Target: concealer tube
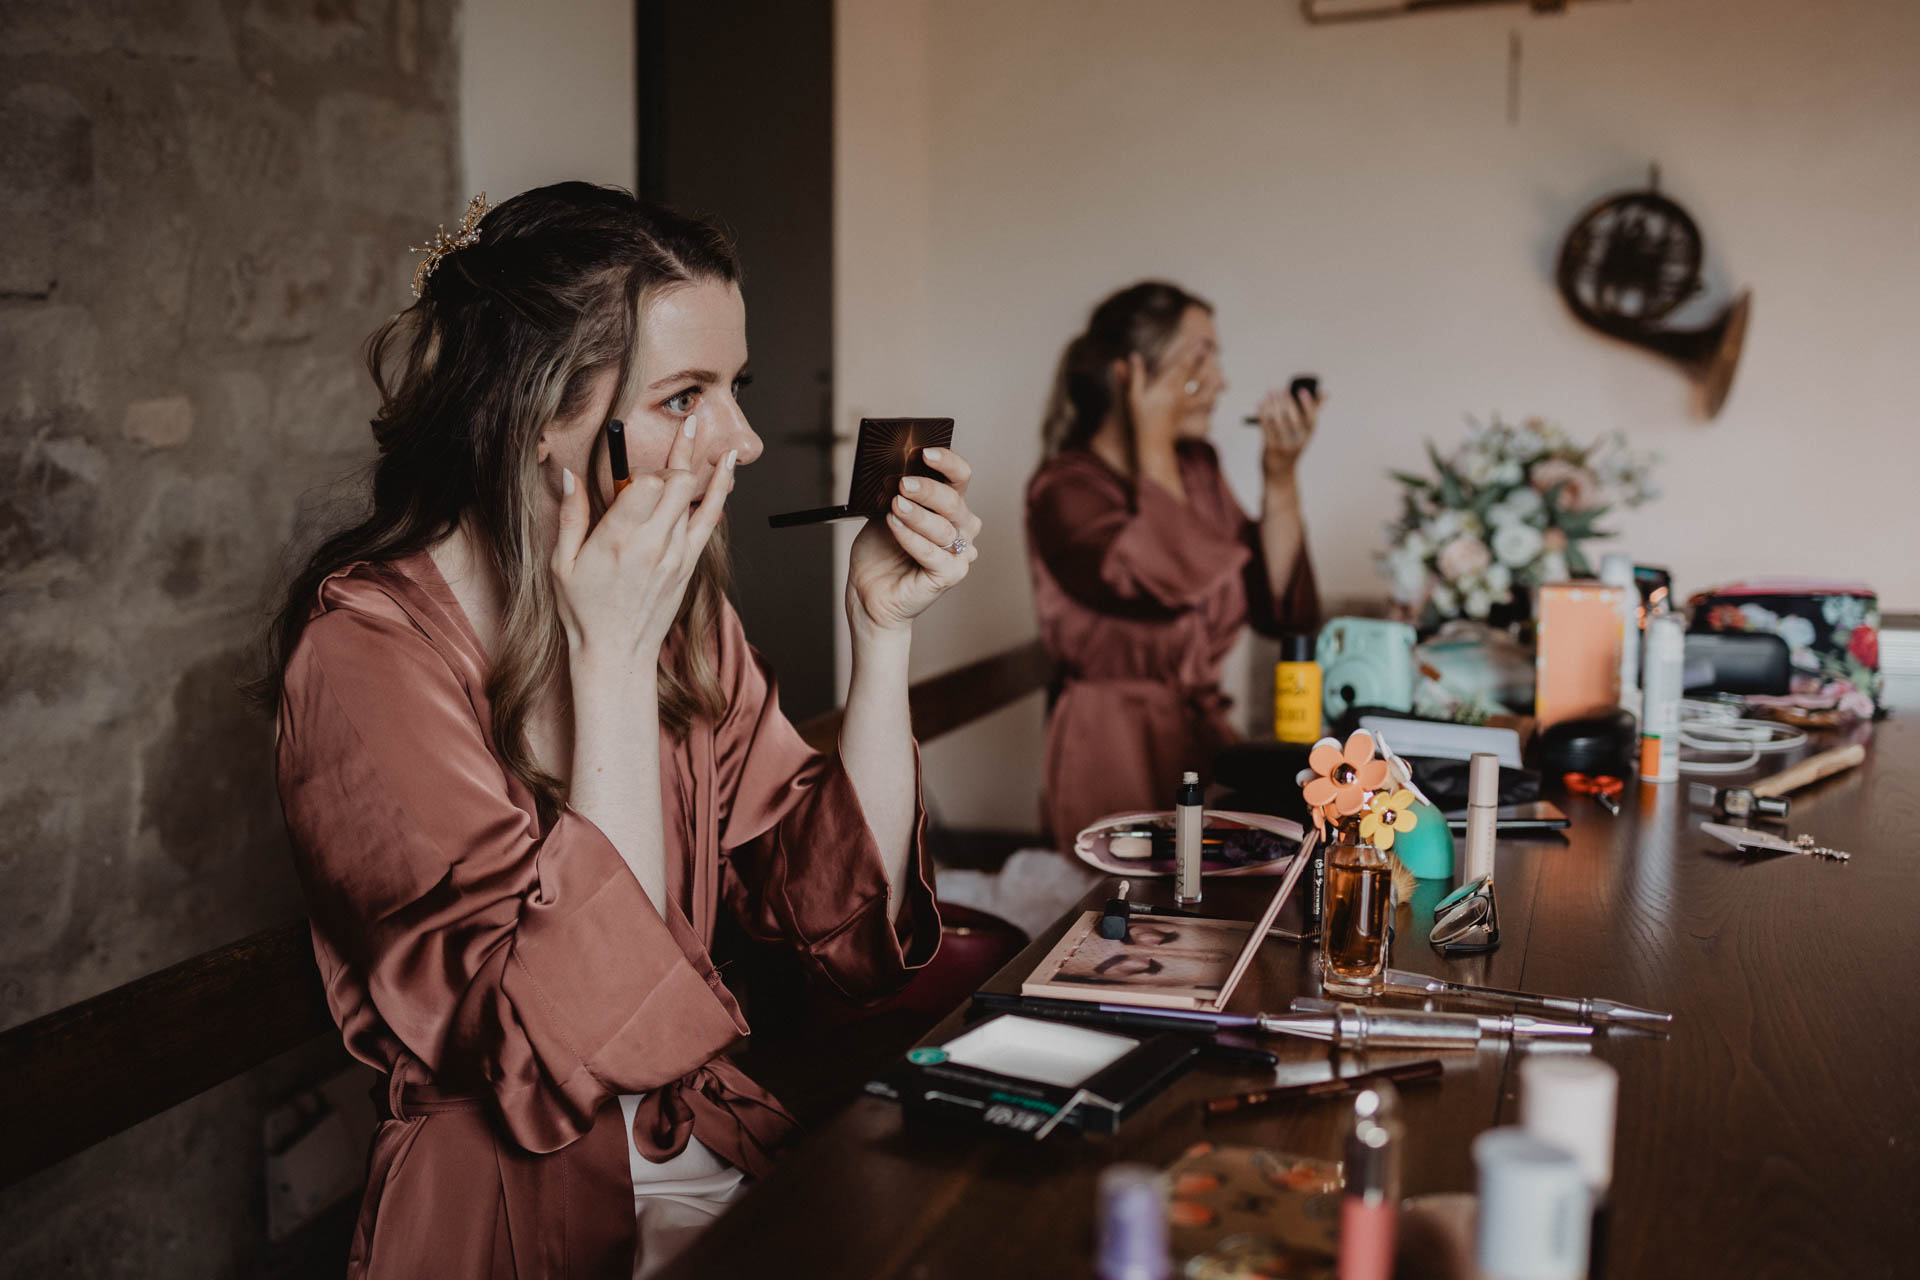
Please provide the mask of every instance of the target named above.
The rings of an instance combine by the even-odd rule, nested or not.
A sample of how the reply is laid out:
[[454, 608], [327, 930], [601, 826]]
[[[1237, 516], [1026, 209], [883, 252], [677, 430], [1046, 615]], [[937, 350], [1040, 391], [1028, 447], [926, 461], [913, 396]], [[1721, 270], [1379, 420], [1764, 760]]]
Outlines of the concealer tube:
[[1470, 759], [1469, 791], [1464, 853], [1461, 863], [1459, 884], [1473, 883], [1493, 875], [1495, 864], [1496, 819], [1499, 795], [1499, 757], [1492, 753], [1474, 753]]
[[1184, 908], [1198, 905], [1202, 898], [1203, 815], [1202, 796], [1197, 772], [1185, 771], [1176, 795], [1175, 812], [1176, 904]]

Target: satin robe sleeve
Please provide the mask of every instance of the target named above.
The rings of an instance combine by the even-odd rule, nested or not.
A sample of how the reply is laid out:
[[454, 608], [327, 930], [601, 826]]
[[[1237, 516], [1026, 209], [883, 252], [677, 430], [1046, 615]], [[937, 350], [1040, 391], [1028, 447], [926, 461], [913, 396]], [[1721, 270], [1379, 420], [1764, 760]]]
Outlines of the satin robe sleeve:
[[1238, 517], [1242, 541], [1250, 553], [1243, 570], [1249, 624], [1258, 632], [1274, 638], [1289, 633], [1318, 631], [1320, 614], [1320, 602], [1302, 521], [1300, 541], [1285, 589], [1275, 597], [1258, 520], [1247, 517], [1216, 464], [1210, 471], [1218, 502]]
[[1084, 470], [1043, 472], [1029, 496], [1029, 535], [1051, 575], [1067, 593], [1092, 609], [1137, 616], [1165, 616], [1188, 611], [1213, 595], [1224, 580], [1244, 573], [1250, 550], [1237, 527], [1231, 535], [1207, 528], [1192, 519], [1187, 506], [1150, 479], [1129, 487], [1114, 477], [1091, 478]]
[[324, 976], [351, 1049], [385, 1071], [410, 1054], [443, 1086], [491, 1091], [514, 1140], [531, 1152], [555, 1151], [591, 1128], [596, 1110], [613, 1094], [651, 1090], [697, 1070], [748, 1030], [690, 923], [672, 903], [658, 910], [601, 829], [577, 812], [564, 809], [544, 836], [532, 814], [514, 802], [459, 676], [397, 601], [364, 582], [336, 585], [334, 606], [311, 621], [286, 670], [278, 747], [282, 802], [313, 917], [338, 963]]
[[726, 610], [718, 646], [722, 678], [729, 691], [729, 707], [715, 734], [716, 783], [722, 814], [720, 837], [725, 901], [745, 930], [759, 941], [785, 943], [799, 952], [808, 968], [843, 995], [854, 1000], [874, 999], [898, 989], [932, 957], [941, 935], [925, 841], [926, 815], [921, 801], [918, 750], [915, 746], [913, 841], [897, 911], [878, 847], [841, 758], [812, 751], [780, 709], [774, 679], [759, 654], [749, 646], [736, 613]]

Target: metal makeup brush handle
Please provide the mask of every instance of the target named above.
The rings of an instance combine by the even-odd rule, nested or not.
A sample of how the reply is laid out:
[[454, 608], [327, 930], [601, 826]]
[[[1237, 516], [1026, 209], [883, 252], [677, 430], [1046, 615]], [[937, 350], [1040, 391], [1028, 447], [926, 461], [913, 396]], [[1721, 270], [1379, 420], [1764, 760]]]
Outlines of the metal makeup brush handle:
[[1261, 1016], [1259, 1025], [1263, 1031], [1304, 1036], [1350, 1048], [1422, 1048], [1465, 1050], [1477, 1049], [1484, 1035], [1480, 1021], [1475, 1015], [1424, 1011], [1373, 1009], [1337, 1003], [1330, 1011]]

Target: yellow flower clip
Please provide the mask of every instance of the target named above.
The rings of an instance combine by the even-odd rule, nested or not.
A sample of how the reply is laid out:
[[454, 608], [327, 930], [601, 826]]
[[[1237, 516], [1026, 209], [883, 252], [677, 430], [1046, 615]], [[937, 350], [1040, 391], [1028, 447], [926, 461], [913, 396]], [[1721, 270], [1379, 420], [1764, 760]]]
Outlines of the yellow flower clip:
[[1410, 790], [1402, 789], [1391, 793], [1383, 791], [1376, 793], [1361, 821], [1360, 832], [1362, 840], [1384, 851], [1392, 848], [1396, 835], [1414, 829], [1417, 824], [1417, 816], [1409, 809], [1417, 800]]

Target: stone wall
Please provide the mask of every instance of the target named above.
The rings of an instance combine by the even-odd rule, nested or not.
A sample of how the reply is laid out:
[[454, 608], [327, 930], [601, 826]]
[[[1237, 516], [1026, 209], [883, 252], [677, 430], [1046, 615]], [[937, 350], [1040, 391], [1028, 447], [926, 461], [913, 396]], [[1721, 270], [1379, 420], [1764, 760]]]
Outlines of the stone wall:
[[[11, 1025], [299, 913], [272, 783], [270, 722], [239, 697], [296, 525], [367, 460], [372, 389], [358, 354], [366, 334], [409, 300], [410, 246], [455, 217], [454, 0], [5, 0], [0, 7], [0, 884], [0, 1024]], [[207, 1276], [247, 1274], [260, 1258], [260, 1109], [275, 1082], [259, 1075], [236, 1082], [0, 1195], [0, 1275]]]

